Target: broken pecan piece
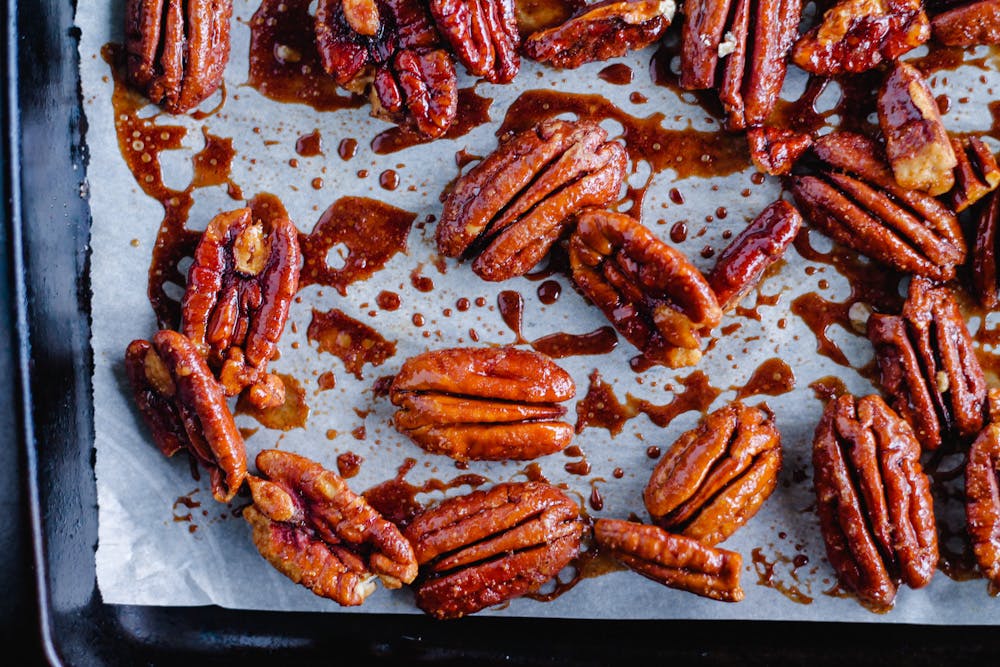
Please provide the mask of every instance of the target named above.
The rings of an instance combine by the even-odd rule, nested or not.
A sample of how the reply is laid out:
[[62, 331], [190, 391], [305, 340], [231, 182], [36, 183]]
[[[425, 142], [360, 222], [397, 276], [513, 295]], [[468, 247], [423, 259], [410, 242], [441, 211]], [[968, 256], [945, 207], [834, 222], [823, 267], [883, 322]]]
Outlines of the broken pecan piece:
[[676, 368], [695, 364], [701, 357], [700, 340], [701, 334], [719, 323], [722, 314], [714, 294], [703, 276], [682, 253], [663, 242], [637, 221], [624, 214], [594, 209], [590, 209], [581, 214], [569, 244], [569, 256], [573, 280], [587, 298], [599, 307], [616, 329], [650, 361]]
[[550, 64], [558, 68], [572, 69], [589, 62], [600, 61], [621, 56], [633, 49], [640, 49], [658, 40], [669, 27], [676, 8], [674, 0], [606, 0], [585, 6], [576, 14], [560, 25], [532, 34], [525, 40], [524, 51], [530, 59]]
[[894, 408], [911, 426], [919, 442], [927, 449], [937, 449], [945, 438], [973, 436], [981, 430], [984, 422], [987, 390], [984, 374], [978, 362], [970, 335], [955, 300], [947, 288], [934, 286], [925, 279], [913, 277], [901, 316], [872, 314], [868, 321], [868, 335], [874, 346], [880, 381]]
[[220, 502], [227, 502], [233, 498], [242, 485], [247, 473], [244, 441], [237, 428], [222, 391], [195, 345], [181, 334], [168, 330], [156, 332], [151, 341], [135, 340], [128, 346], [125, 356], [125, 366], [138, 408], [160, 450], [168, 457], [183, 449], [187, 450], [192, 458], [210, 471], [213, 496]]
[[938, 280], [948, 280], [954, 277], [956, 265], [963, 262], [966, 254], [965, 242], [956, 217], [947, 207], [925, 193], [904, 188], [897, 184], [878, 146], [868, 138], [848, 132], [834, 132], [817, 139], [812, 150], [823, 164], [815, 175], [795, 176], [791, 178], [791, 190], [804, 216], [836, 241], [900, 271], [922, 275]]
[[1000, 44], [1000, 0], [980, 0], [956, 7], [935, 16], [932, 21], [932, 32], [935, 40], [946, 46], [960, 46], [964, 47], [988, 44]]
[[1000, 275], [997, 270], [998, 236], [998, 225], [1000, 225], [1000, 190], [995, 190], [983, 204], [977, 218], [972, 260], [971, 283], [978, 300], [984, 307], [992, 310], [1000, 306]]
[[274, 354], [286, 322], [290, 305], [298, 287], [300, 260], [297, 229], [288, 218], [277, 218], [269, 223], [270, 229], [254, 218], [250, 207], [220, 214], [210, 221], [195, 251], [182, 304], [181, 330], [207, 359], [209, 366], [217, 372], [226, 395], [234, 397], [250, 386], [248, 398], [259, 408], [273, 407], [284, 403], [284, 389], [279, 378], [267, 373], [268, 362]]
[[784, 200], [778, 200], [767, 207], [723, 250], [707, 279], [723, 312], [728, 311], [738, 305], [745, 295], [758, 284], [765, 271], [781, 257], [795, 238], [802, 225], [802, 219], [796, 208]]
[[980, 434], [970, 447], [965, 472], [965, 484], [967, 529], [976, 559], [982, 573], [989, 581], [991, 593], [1000, 589], [1000, 424], [997, 420], [999, 394], [997, 390], [991, 390], [990, 395], [991, 422]]
[[421, 567], [421, 576], [416, 585], [416, 603], [420, 609], [438, 618], [457, 618], [532, 592], [554, 577], [578, 554], [583, 527], [578, 506], [559, 489], [544, 483], [502, 483], [490, 489], [448, 499], [416, 516], [405, 530]]
[[344, 606], [360, 605], [375, 589], [374, 578], [378, 577], [386, 588], [398, 588], [413, 581], [418, 570], [412, 547], [396, 526], [385, 519], [360, 496], [351, 491], [342, 478], [313, 461], [291, 453], [273, 449], [260, 451], [255, 463], [265, 478], [248, 477], [253, 503], [244, 509], [243, 516], [253, 529], [253, 540], [259, 552], [280, 572], [320, 596], [332, 599]]
[[746, 406], [739, 402], [733, 402], [703, 418], [695, 428], [681, 435], [655, 468], [644, 491], [644, 503], [655, 523], [668, 530], [679, 533], [709, 545], [720, 543], [752, 518], [775, 489], [782, 462], [780, 434], [774, 424], [773, 415], [760, 408]]
[[170, 113], [182, 113], [192, 109], [213, 94], [221, 85], [230, 50], [230, 21], [232, 13], [232, 0], [127, 0], [125, 10], [125, 45], [127, 56], [127, 73], [129, 82]]
[[429, 6], [439, 31], [449, 42], [457, 57], [473, 76], [482, 76], [492, 83], [510, 83], [519, 70], [520, 61], [518, 53], [520, 38], [514, 11], [513, 0], [430, 0]]
[[951, 193], [951, 202], [956, 213], [960, 213], [996, 189], [1000, 184], [1000, 168], [993, 153], [978, 136], [966, 136], [959, 138], [955, 137], [951, 138], [952, 147], [957, 159], [957, 164], [954, 170], [955, 186]]
[[771, 126], [762, 126], [749, 129], [747, 135], [751, 159], [758, 170], [773, 176], [785, 175], [791, 172], [792, 168], [802, 155], [812, 146], [813, 142], [811, 135], [790, 130]]
[[594, 526], [594, 537], [600, 548], [608, 549], [613, 556], [631, 569], [663, 585], [720, 601], [737, 602], [743, 600], [744, 594], [740, 585], [741, 557], [738, 553], [705, 545], [692, 538], [669, 533], [659, 527], [612, 519], [598, 519]]
[[588, 206], [603, 206], [615, 199], [624, 180], [627, 160], [624, 148], [616, 142], [608, 142], [606, 130], [589, 121], [548, 120], [504, 141], [496, 150], [459, 179], [445, 200], [442, 216], [436, 231], [437, 247], [443, 255], [451, 257], [478, 254], [472, 266], [474, 272], [485, 280], [500, 281], [526, 273], [542, 259], [571, 222], [574, 214]]
[[559, 420], [567, 410], [558, 404], [575, 396], [575, 386], [570, 376], [547, 357], [537, 352], [512, 348], [454, 348], [428, 352], [408, 359], [394, 379], [389, 391], [391, 402], [400, 408], [393, 417], [396, 428], [429, 452], [445, 454], [459, 460], [528, 460], [564, 449], [572, 438], [573, 426]]
[[813, 451], [814, 480], [819, 518], [828, 558], [843, 585], [856, 593], [860, 599], [883, 608], [892, 606], [900, 580], [913, 588], [920, 588], [930, 581], [938, 560], [937, 536], [929, 482], [920, 465], [920, 446], [908, 424], [891, 410], [880, 397], [873, 395], [858, 399], [846, 393], [828, 403], [815, 432]]

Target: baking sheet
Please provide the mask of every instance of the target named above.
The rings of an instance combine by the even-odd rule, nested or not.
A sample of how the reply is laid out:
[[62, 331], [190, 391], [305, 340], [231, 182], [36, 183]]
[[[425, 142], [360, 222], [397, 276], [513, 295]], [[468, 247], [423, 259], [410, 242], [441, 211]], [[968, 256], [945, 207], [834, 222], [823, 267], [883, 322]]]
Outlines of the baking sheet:
[[[147, 605], [217, 605], [238, 609], [341, 611], [339, 606], [291, 583], [256, 554], [247, 525], [228, 508], [212, 500], [206, 476], [195, 482], [183, 457], [167, 461], [153, 445], [131, 402], [122, 360], [125, 347], [134, 338], [148, 338], [157, 327], [145, 293], [150, 254], [163, 213], [159, 203], [141, 193], [119, 153], [113, 123], [111, 74], [99, 51], [109, 41], [121, 42], [121, 3], [81, 0], [78, 8], [82, 88], [90, 158], [87, 190], [93, 214], [91, 268], [99, 541], [96, 557], [99, 590], [105, 603]], [[847, 281], [825, 264], [814, 267], [790, 250], [781, 271], [762, 286], [761, 294], [778, 296], [776, 304], [757, 308], [761, 320], [729, 313], [722, 325], [741, 324], [734, 334], [722, 336], [696, 369], [652, 369], [637, 376], [627, 364], [636, 351], [624, 341], [608, 355], [571, 357], [558, 361], [576, 379], [578, 400], [586, 394], [589, 373], [597, 369], [622, 400], [628, 394], [663, 405], [695, 370], [704, 371], [721, 392], [712, 409], [730, 401], [763, 361], [779, 356], [794, 369], [796, 388], [785, 395], [760, 397], [775, 411], [786, 457], [778, 489], [752, 521], [721, 546], [743, 553], [745, 601], [726, 605], [668, 589], [626, 571], [584, 580], [551, 603], [522, 599], [482, 614], [584, 618], [795, 619], [963, 624], [990, 622], [995, 604], [982, 580], [956, 583], [939, 572], [923, 591], [901, 588], [894, 611], [879, 616], [834, 593], [835, 576], [825, 559], [813, 506], [809, 455], [812, 431], [823, 407], [808, 384], [835, 375], [854, 393], [870, 393], [871, 384], [856, 372], [816, 354], [815, 336], [788, 308], [795, 296], [813, 290], [834, 301], [848, 293]], [[392, 405], [372, 395], [374, 379], [394, 372], [406, 358], [425, 350], [469, 343], [469, 328], [477, 330], [481, 344], [510, 344], [515, 338], [494, 307], [500, 290], [516, 290], [525, 296], [524, 337], [529, 340], [558, 331], [585, 333], [607, 324], [597, 309], [587, 306], [562, 277], [562, 298], [546, 306], [534, 295], [539, 283], [521, 279], [491, 285], [450, 260], [443, 274], [436, 267], [432, 224], [413, 226], [407, 248], [367, 281], [351, 285], [343, 297], [333, 289], [311, 286], [301, 290], [271, 370], [295, 376], [305, 387], [310, 414], [306, 427], [285, 432], [261, 428], [246, 441], [250, 461], [262, 448], [277, 447], [305, 455], [335, 470], [337, 454], [351, 451], [365, 459], [350, 487], [360, 491], [394, 476], [407, 457], [418, 461], [406, 478], [413, 483], [462, 475], [449, 458], [427, 455], [391, 428]], [[190, 157], [202, 147], [202, 125], [216, 136], [232, 138], [237, 151], [231, 177], [248, 197], [260, 192], [277, 193], [301, 231], [308, 232], [324, 210], [341, 196], [370, 196], [415, 213], [418, 221], [440, 214], [439, 192], [457, 173], [456, 152], [485, 155], [497, 145], [494, 134], [509, 105], [527, 89], [551, 89], [604, 95], [629, 114], [642, 118], [662, 111], [666, 127], [714, 131], [718, 124], [670, 90], [651, 85], [647, 74], [652, 48], [621, 58], [636, 74], [630, 86], [612, 86], [595, 76], [608, 63], [595, 63], [566, 74], [525, 61], [518, 79], [510, 86], [477, 85], [477, 93], [492, 99], [491, 121], [464, 136], [381, 156], [373, 154], [368, 141], [389, 125], [368, 117], [368, 108], [321, 113], [303, 105], [277, 104], [246, 85], [249, 21], [258, 3], [236, 1], [225, 107], [201, 121], [163, 115], [156, 122], [188, 127], [181, 149], [163, 154], [164, 182], [180, 189], [191, 179]], [[665, 238], [673, 222], [688, 220], [688, 240], [678, 245], [705, 271], [713, 264], [699, 253], [706, 246], [724, 248], [726, 230], [734, 233], [780, 194], [776, 178], [756, 183], [751, 168], [725, 178], [676, 180], [670, 169], [654, 175], [643, 205], [643, 221]], [[605, 504], [593, 517], [646, 517], [640, 493], [656, 461], [646, 455], [647, 446], [666, 448], [701, 415], [689, 411], [661, 429], [642, 416], [631, 419], [617, 437], [600, 428], [585, 429], [575, 440], [592, 467], [586, 476], [570, 475], [563, 466], [574, 460], [559, 453], [537, 461], [549, 481], [566, 484], [585, 504], [596, 482]], [[338, 308], [397, 342], [396, 355], [377, 369], [367, 365], [360, 381], [305, 336], [313, 310]], [[977, 69], [934, 77], [937, 89], [962, 100], [945, 117], [950, 130], [989, 129], [986, 102], [994, 96]], [[241, 206], [220, 186], [197, 189], [188, 227], [200, 230], [214, 214]], [[356, 612], [417, 613], [410, 592], [379, 590]], [[469, 470], [495, 482], [524, 478], [525, 463], [469, 463]], [[872, 357], [866, 339], [836, 328], [831, 334], [858, 368]], [[303, 158], [295, 153], [296, 138], [317, 129], [322, 134], [324, 155]], [[402, 306], [392, 313], [373, 306], [382, 289], [398, 292]], [[358, 155], [346, 162], [336, 155], [338, 142], [347, 137], [358, 139]], [[379, 187], [378, 174], [390, 167], [400, 175], [400, 186], [392, 193]], [[436, 286], [427, 294], [411, 286], [410, 273], [419, 268]], [[784, 95], [794, 99], [804, 86], [804, 76], [792, 68]], [[336, 388], [320, 392], [316, 377], [327, 370], [336, 374]], [[454, 303], [483, 296], [487, 305], [459, 313]], [[640, 186], [650, 173], [641, 163], [630, 182]], [[673, 186], [682, 191], [685, 203], [679, 206], [668, 197]], [[634, 105], [628, 97], [638, 89], [649, 101]], [[249, 417], [239, 416], [240, 427], [261, 427]], [[325, 182], [318, 191], [309, 184], [317, 176]], [[422, 328], [412, 323], [417, 312], [425, 317]], [[825, 241], [814, 234], [813, 244], [821, 250]], [[351, 434], [363, 424], [364, 440]], [[461, 87], [475, 82], [461, 73]]]

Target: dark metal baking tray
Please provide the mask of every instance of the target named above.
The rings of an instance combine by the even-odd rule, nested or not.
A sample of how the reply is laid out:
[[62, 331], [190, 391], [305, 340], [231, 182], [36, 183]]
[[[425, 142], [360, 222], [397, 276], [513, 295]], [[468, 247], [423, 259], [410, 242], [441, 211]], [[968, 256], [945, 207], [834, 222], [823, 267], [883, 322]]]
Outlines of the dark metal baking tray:
[[1000, 654], [1000, 633], [989, 627], [952, 628], [867, 624], [740, 622], [613, 622], [480, 618], [444, 623], [420, 616], [246, 612], [211, 607], [167, 608], [102, 604], [96, 584], [94, 553], [97, 539], [96, 489], [93, 468], [93, 408], [89, 381], [93, 362], [89, 346], [88, 205], [83, 187], [87, 162], [86, 123], [81, 110], [74, 5], [70, 0], [4, 1], [5, 60], [3, 166], [5, 232], [11, 280], [6, 286], [17, 335], [7, 413], [16, 417], [25, 470], [18, 483], [25, 485], [36, 576], [38, 620], [45, 655], [54, 664], [76, 665], [300, 663], [457, 664], [559, 665], [694, 661], [723, 665], [774, 664], [942, 664], [961, 659], [980, 661]]

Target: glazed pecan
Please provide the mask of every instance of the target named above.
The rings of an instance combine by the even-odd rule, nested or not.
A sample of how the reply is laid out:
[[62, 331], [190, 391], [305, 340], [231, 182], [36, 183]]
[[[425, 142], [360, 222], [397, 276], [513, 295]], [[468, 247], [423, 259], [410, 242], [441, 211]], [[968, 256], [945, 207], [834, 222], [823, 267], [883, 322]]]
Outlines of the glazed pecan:
[[892, 411], [880, 397], [873, 395], [858, 399], [847, 393], [829, 402], [815, 432], [813, 451], [814, 480], [820, 524], [829, 561], [843, 584], [865, 601], [881, 607], [892, 606], [900, 580], [915, 589], [930, 582], [938, 558], [937, 538], [929, 482], [919, 462], [920, 446], [908, 424]]
[[980, 0], [962, 5], [944, 12], [934, 17], [932, 21], [932, 32], [936, 41], [947, 46], [971, 46], [985, 44], [1000, 44], [1000, 0]]
[[561, 68], [572, 69], [589, 62], [600, 61], [621, 56], [633, 49], [640, 49], [658, 40], [669, 27], [676, 9], [674, 0], [607, 0], [584, 6], [576, 14], [560, 25], [532, 34], [525, 40], [524, 52], [531, 59]]
[[599, 547], [609, 550], [613, 556], [631, 569], [663, 585], [720, 601], [737, 602], [743, 600], [744, 594], [740, 585], [741, 557], [738, 553], [705, 545], [692, 538], [669, 533], [659, 527], [612, 519], [598, 519], [594, 526], [594, 536]]
[[255, 463], [265, 478], [250, 476], [248, 480], [254, 504], [244, 509], [243, 516], [253, 529], [253, 540], [260, 554], [281, 573], [320, 596], [332, 599], [344, 606], [360, 605], [375, 589], [374, 579], [378, 577], [386, 588], [398, 588], [413, 581], [418, 570], [412, 547], [396, 526], [385, 519], [360, 496], [351, 491], [341, 477], [309, 459], [287, 452], [272, 449], [260, 451]]
[[954, 184], [953, 170], [958, 163], [950, 140], [942, 122], [937, 102], [919, 70], [907, 63], [897, 62], [880, 89], [877, 106], [879, 121], [886, 144], [886, 152], [897, 183], [904, 188], [924, 191], [935, 196], [948, 192]]
[[1000, 190], [995, 190], [984, 203], [977, 216], [972, 261], [971, 281], [973, 290], [982, 306], [989, 309], [996, 309], [1000, 304], [1000, 275], [997, 270], [998, 236], [997, 229], [1000, 224]]
[[982, 573], [989, 580], [991, 592], [1000, 590], [1000, 424], [997, 420], [997, 405], [1000, 395], [996, 390], [990, 390], [991, 422], [980, 434], [970, 447], [965, 472], [965, 485], [967, 528], [973, 551]]
[[974, 436], [983, 428], [986, 404], [986, 381], [974, 350], [971, 337], [951, 292], [946, 287], [936, 287], [926, 279], [913, 277], [901, 316], [873, 314], [868, 321], [868, 335], [874, 346], [880, 381], [894, 408], [911, 426], [919, 442], [927, 449], [937, 449], [945, 438]]
[[475, 76], [481, 76], [494, 83], [510, 83], [519, 70], [520, 61], [518, 53], [520, 39], [512, 0], [430, 0], [429, 6], [439, 31], [447, 39], [460, 62]]
[[485, 280], [499, 281], [525, 274], [540, 261], [571, 222], [574, 214], [588, 206], [603, 206], [615, 199], [624, 180], [627, 160], [624, 148], [616, 142], [608, 142], [606, 130], [589, 121], [549, 120], [510, 138], [458, 180], [446, 199], [436, 233], [437, 247], [443, 255], [451, 257], [478, 254], [472, 266], [474, 272]]
[[780, 259], [801, 228], [802, 219], [796, 208], [784, 200], [778, 200], [767, 207], [723, 250], [707, 279], [723, 311], [727, 311], [738, 305], [745, 295], [757, 285], [767, 268]]
[[791, 177], [791, 190], [804, 216], [836, 241], [898, 270], [941, 280], [954, 278], [956, 264], [963, 263], [966, 253], [965, 242], [956, 217], [947, 207], [925, 193], [904, 188], [897, 184], [878, 146], [866, 137], [846, 132], [833, 132], [816, 140], [812, 150], [823, 164], [816, 174]]
[[811, 135], [790, 130], [771, 126], [763, 126], [748, 129], [747, 138], [750, 149], [751, 160], [759, 171], [775, 176], [788, 174], [799, 159], [814, 144]]
[[390, 386], [390, 401], [400, 408], [393, 417], [396, 428], [429, 452], [449, 455], [458, 460], [527, 460], [562, 450], [572, 440], [573, 426], [559, 420], [567, 410], [558, 404], [575, 396], [575, 386], [570, 376], [547, 357], [537, 352], [512, 348], [454, 348], [429, 352], [407, 359]]
[[903, 54], [924, 43], [931, 37], [930, 23], [920, 0], [842, 0], [824, 13], [820, 24], [809, 31], [798, 40], [792, 51], [792, 62], [810, 73], [826, 76], [867, 71], [884, 61], [893, 61]]
[[614, 212], [591, 209], [581, 214], [569, 244], [569, 254], [573, 281], [592, 302], [600, 308], [616, 329], [650, 361], [674, 368], [696, 364], [701, 357], [700, 338], [703, 332], [717, 325], [721, 318], [721, 311], [714, 294], [702, 275], [682, 253], [663, 242], [633, 218]]
[[196, 347], [183, 334], [163, 329], [153, 336], [152, 341], [135, 340], [128, 346], [125, 356], [125, 365], [137, 406], [160, 450], [168, 457], [183, 449], [202, 466], [210, 471], [213, 495], [219, 502], [228, 502], [238, 492], [247, 474], [245, 446], [222, 391]]
[[377, 0], [342, 0], [342, 7], [345, 19], [352, 30], [360, 35], [369, 36], [375, 36], [381, 26], [380, 15]]
[[125, 8], [125, 45], [127, 56], [127, 72], [129, 82], [170, 113], [182, 113], [192, 109], [213, 94], [221, 85], [230, 50], [230, 23], [233, 0], [127, 0]]
[[644, 491], [645, 505], [655, 523], [668, 530], [679, 533], [709, 545], [720, 543], [752, 518], [776, 487], [782, 461], [780, 434], [774, 424], [773, 415], [761, 409], [734, 402], [704, 417], [697, 427], [681, 435], [655, 468]]
[[421, 576], [416, 585], [416, 603], [420, 609], [438, 618], [457, 618], [532, 592], [554, 577], [578, 554], [583, 526], [577, 505], [560, 490], [543, 482], [500, 484], [490, 489], [448, 499], [418, 515], [404, 530], [412, 545], [421, 568]]
[[958, 214], [977, 202], [1000, 186], [1000, 168], [992, 152], [978, 136], [965, 136], [960, 138], [954, 137], [950, 140], [957, 159], [957, 164], [954, 170], [955, 186], [950, 195], [952, 206]]
[[181, 330], [207, 359], [209, 366], [216, 371], [226, 395], [235, 396], [249, 386], [248, 398], [259, 408], [273, 407], [284, 403], [284, 388], [279, 378], [267, 373], [267, 364], [274, 354], [286, 322], [290, 305], [298, 287], [300, 260], [297, 229], [286, 217], [270, 222], [270, 229], [265, 229], [262, 222], [254, 219], [250, 207], [220, 214], [210, 221], [195, 251], [182, 304]]

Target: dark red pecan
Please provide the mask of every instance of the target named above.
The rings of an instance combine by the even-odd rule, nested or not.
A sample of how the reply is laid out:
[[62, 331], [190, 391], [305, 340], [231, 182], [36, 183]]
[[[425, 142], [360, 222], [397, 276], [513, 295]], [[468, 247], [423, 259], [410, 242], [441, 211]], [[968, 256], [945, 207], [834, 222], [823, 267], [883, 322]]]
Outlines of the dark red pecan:
[[641, 351], [648, 360], [674, 368], [695, 364], [702, 356], [700, 339], [702, 334], [718, 324], [721, 318], [721, 310], [711, 289], [703, 276], [682, 253], [663, 242], [638, 222], [627, 215], [590, 208], [578, 217], [578, 225], [569, 242], [569, 255], [573, 280], [585, 295], [598, 307], [621, 334]]
[[360, 605], [375, 589], [374, 579], [378, 577], [386, 588], [398, 588], [413, 581], [418, 570], [412, 547], [396, 526], [385, 519], [361, 496], [354, 493], [337, 474], [306, 458], [279, 450], [262, 450], [255, 463], [265, 478], [248, 477], [254, 504], [244, 509], [243, 516], [253, 529], [253, 540], [259, 551], [278, 571], [320, 596], [332, 599], [345, 606]]
[[627, 160], [624, 148], [616, 142], [608, 142], [606, 130], [589, 121], [548, 120], [504, 141], [496, 150], [459, 179], [445, 201], [442, 215], [436, 230], [438, 251], [449, 258], [478, 253], [472, 268], [484, 280], [499, 281], [525, 274], [539, 262], [571, 223], [575, 213], [588, 206], [604, 206], [615, 199], [625, 178]]
[[259, 408], [273, 407], [284, 403], [284, 389], [279, 378], [267, 373], [268, 362], [274, 354], [286, 322], [290, 305], [298, 287], [300, 260], [297, 229], [287, 218], [277, 218], [269, 223], [270, 229], [254, 218], [250, 207], [220, 214], [210, 221], [194, 254], [194, 261], [188, 273], [187, 287], [182, 302], [182, 331], [207, 359], [210, 367], [216, 370], [226, 395], [235, 396], [248, 387], [250, 401]]
[[782, 199], [768, 206], [723, 250], [707, 279], [723, 311], [727, 311], [735, 307], [749, 291], [756, 287], [767, 268], [780, 259], [801, 228], [802, 219], [795, 207]]
[[751, 159], [759, 171], [775, 176], [788, 174], [799, 159], [814, 144], [811, 135], [790, 130], [771, 126], [762, 126], [748, 129], [747, 136]]
[[520, 61], [518, 53], [520, 38], [514, 11], [513, 0], [430, 0], [429, 6], [439, 31], [448, 40], [458, 59], [472, 75], [483, 77], [494, 83], [510, 83], [519, 70]]
[[163, 329], [153, 336], [152, 341], [136, 340], [128, 346], [125, 356], [125, 365], [136, 403], [157, 445], [165, 455], [171, 456], [183, 448], [202, 466], [210, 471], [213, 495], [219, 502], [228, 502], [238, 492], [247, 474], [245, 446], [223, 394], [196, 347], [183, 334]]
[[125, 40], [128, 79], [131, 84], [146, 93], [150, 100], [172, 113], [182, 113], [192, 109], [215, 92], [221, 84], [230, 49], [230, 24], [233, 0], [127, 0], [125, 8]]
[[932, 32], [936, 41], [947, 46], [971, 46], [983, 44], [1000, 44], [1000, 0], [980, 0], [962, 5], [944, 12], [934, 17], [932, 21]]
[[989, 581], [991, 593], [1000, 590], [1000, 424], [997, 420], [997, 403], [1000, 399], [997, 390], [990, 390], [991, 422], [980, 434], [970, 447], [965, 472], [965, 484], [967, 529], [976, 559], [983, 574]]
[[983, 204], [977, 216], [972, 260], [971, 283], [979, 302], [986, 308], [995, 310], [1000, 303], [1000, 276], [997, 269], [998, 239], [998, 225], [1000, 225], [1000, 190], [995, 190]]
[[511, 348], [454, 348], [429, 352], [407, 359], [390, 388], [390, 400], [400, 408], [394, 416], [395, 427], [429, 452], [446, 454], [456, 459], [526, 460], [564, 449], [572, 438], [573, 426], [559, 420], [567, 410], [558, 404], [575, 396], [575, 386], [570, 376], [547, 357], [536, 352]]
[[899, 581], [918, 589], [930, 581], [938, 560], [937, 537], [929, 482], [919, 462], [920, 446], [908, 424], [891, 410], [882, 399], [874, 395], [858, 399], [846, 394], [829, 402], [815, 433], [813, 450], [814, 484], [817, 496], [817, 507], [828, 558], [843, 585], [857, 594], [860, 599], [883, 608], [893, 605]]
[[537, 482], [500, 484], [490, 489], [448, 499], [418, 515], [404, 530], [412, 544], [421, 568], [421, 576], [416, 585], [416, 603], [420, 609], [438, 618], [457, 618], [532, 592], [554, 577], [578, 554], [583, 526], [577, 505], [556, 487]]
[[674, 0], [606, 0], [581, 7], [580, 11], [560, 25], [534, 33], [525, 40], [524, 51], [529, 58], [561, 68], [572, 69], [589, 62], [600, 61], [621, 56], [630, 50], [643, 48], [659, 39], [670, 25], [676, 8]]
[[947, 288], [935, 286], [924, 278], [913, 277], [901, 316], [873, 314], [868, 321], [868, 335], [874, 346], [881, 384], [895, 409], [910, 425], [925, 449], [937, 449], [945, 438], [975, 436], [983, 427], [986, 405], [986, 381], [974, 350], [972, 340], [957, 304]]
[[977, 202], [1000, 186], [1000, 168], [993, 153], [978, 136], [965, 136], [960, 138], [955, 137], [951, 138], [952, 147], [957, 159], [957, 164], [954, 170], [955, 186], [951, 193], [951, 202], [956, 213], [960, 213]]

